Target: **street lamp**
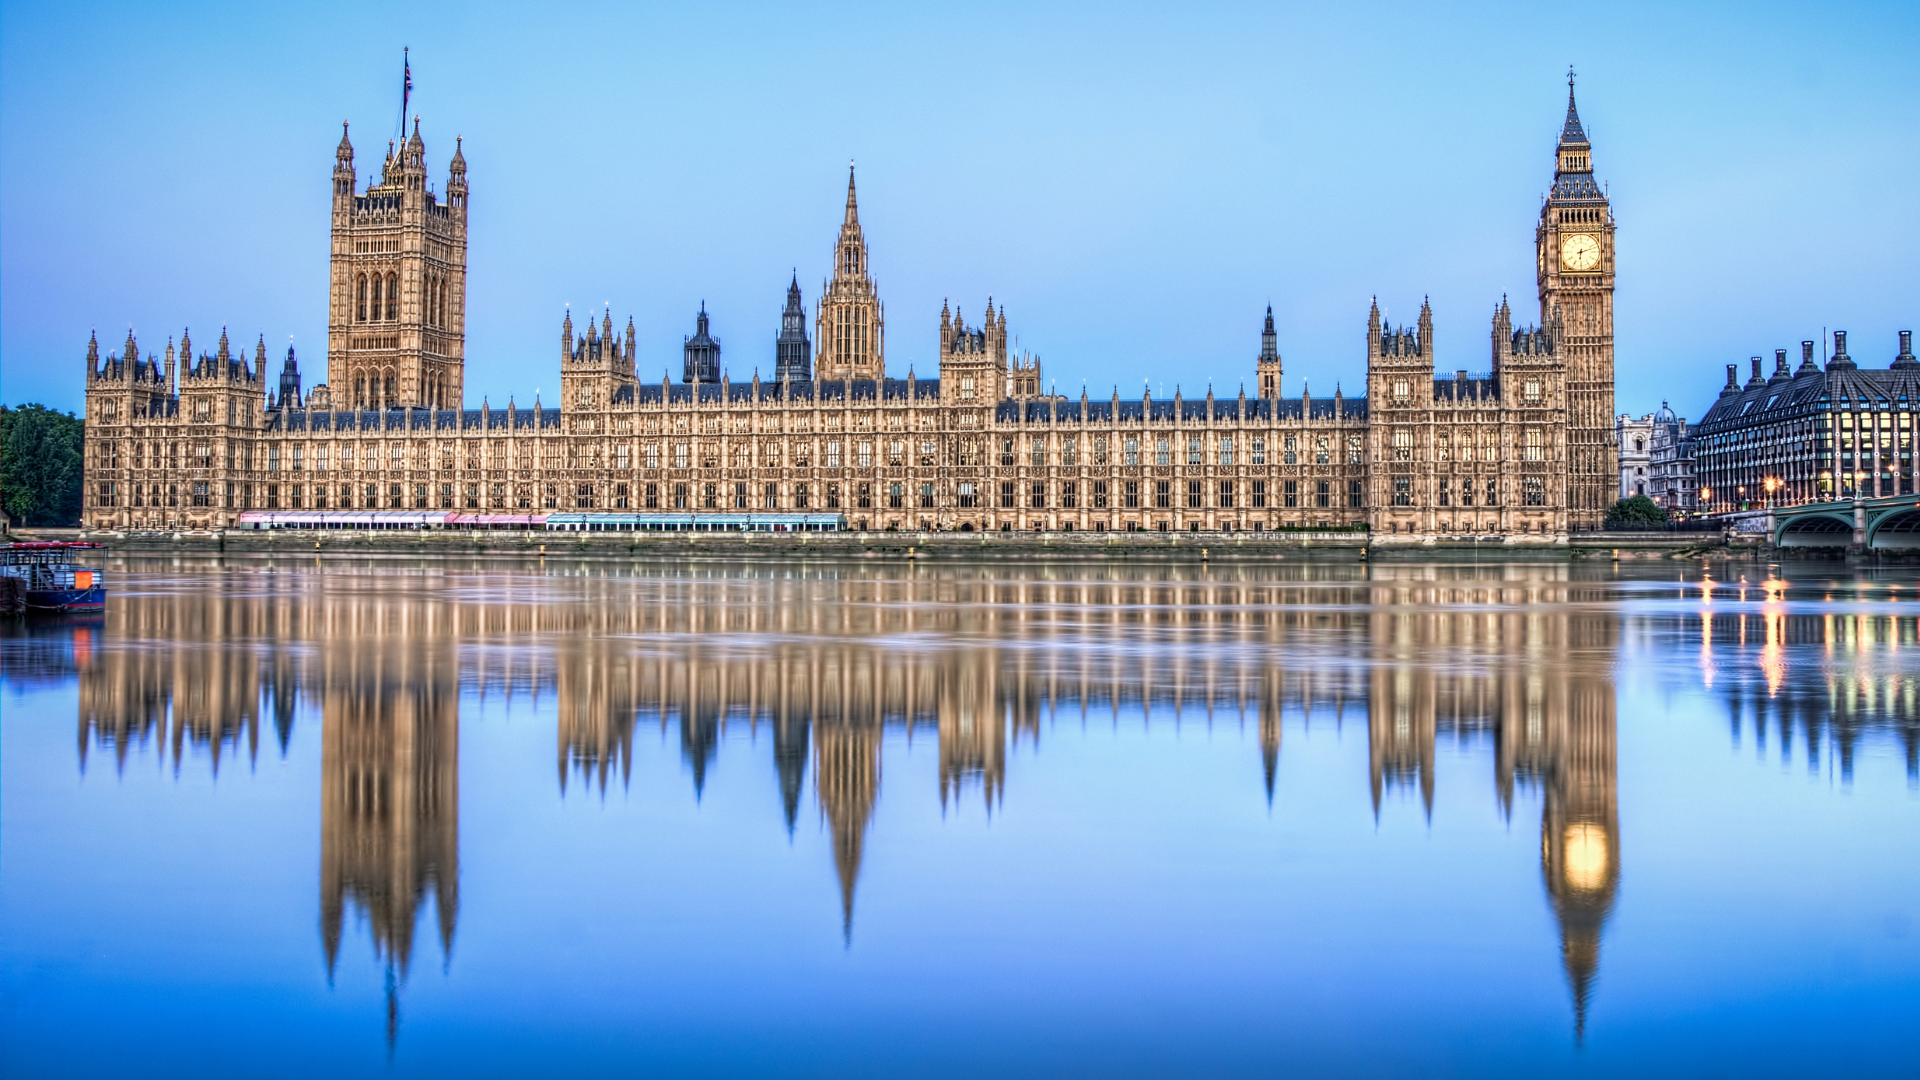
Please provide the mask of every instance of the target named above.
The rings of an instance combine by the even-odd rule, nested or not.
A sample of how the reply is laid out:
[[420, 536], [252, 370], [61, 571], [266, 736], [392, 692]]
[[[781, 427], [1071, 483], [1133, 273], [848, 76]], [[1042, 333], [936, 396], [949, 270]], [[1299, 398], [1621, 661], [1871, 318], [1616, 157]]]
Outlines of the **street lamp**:
[[1769, 476], [1764, 479], [1764, 487], [1767, 495], [1768, 509], [1772, 508], [1774, 494], [1781, 485], [1781, 481], [1775, 477]]

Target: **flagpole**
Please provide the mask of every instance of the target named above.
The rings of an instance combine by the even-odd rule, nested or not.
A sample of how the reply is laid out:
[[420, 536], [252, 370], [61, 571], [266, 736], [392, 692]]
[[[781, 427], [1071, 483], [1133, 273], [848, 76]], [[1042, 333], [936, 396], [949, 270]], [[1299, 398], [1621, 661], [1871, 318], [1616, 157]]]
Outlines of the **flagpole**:
[[410, 51], [408, 47], [403, 46], [403, 103], [399, 139], [403, 144], [407, 136], [406, 125], [409, 109], [411, 85], [410, 66]]

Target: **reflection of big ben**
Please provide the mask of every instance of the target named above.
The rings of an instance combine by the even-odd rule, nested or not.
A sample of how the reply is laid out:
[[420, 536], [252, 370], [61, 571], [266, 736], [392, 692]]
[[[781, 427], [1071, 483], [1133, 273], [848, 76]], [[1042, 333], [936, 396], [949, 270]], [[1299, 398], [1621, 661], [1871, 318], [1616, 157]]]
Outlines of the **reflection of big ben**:
[[1541, 858], [1545, 886], [1559, 922], [1563, 963], [1573, 997], [1577, 1037], [1582, 1035], [1599, 962], [1602, 930], [1613, 906], [1620, 876], [1616, 759], [1616, 701], [1610, 672], [1602, 660], [1613, 652], [1615, 624], [1609, 616], [1566, 616], [1565, 663], [1532, 668], [1505, 682], [1497, 735], [1497, 783], [1505, 805], [1516, 779], [1538, 785], [1542, 793]]
[[1612, 907], [1619, 880], [1619, 865], [1614, 693], [1611, 683], [1603, 677], [1569, 679], [1566, 713], [1552, 726], [1543, 772], [1542, 866], [1547, 888], [1560, 922], [1563, 960], [1574, 997], [1577, 1034], [1583, 1035], [1591, 987], [1598, 968], [1601, 932]]
[[1415, 569], [1374, 568], [1376, 614], [1371, 627], [1373, 650], [1368, 724], [1373, 805], [1378, 814], [1383, 790], [1419, 787], [1423, 803], [1432, 812], [1436, 736], [1471, 737], [1491, 729], [1494, 738], [1497, 803], [1510, 813], [1515, 785], [1540, 788], [1543, 802], [1541, 859], [1546, 888], [1560, 925], [1563, 961], [1574, 999], [1577, 1033], [1582, 1034], [1598, 966], [1602, 930], [1612, 908], [1619, 878], [1615, 736], [1616, 714], [1611, 665], [1618, 641], [1615, 618], [1567, 606], [1575, 593], [1560, 582], [1476, 571], [1430, 579]]
[[458, 907], [458, 686], [452, 654], [400, 640], [361, 637], [350, 644], [323, 646], [322, 928], [329, 971], [337, 958], [344, 910], [350, 903], [362, 912], [372, 931], [376, 953], [405, 973], [410, 962], [417, 911], [430, 888], [435, 894], [442, 948], [450, 951]]

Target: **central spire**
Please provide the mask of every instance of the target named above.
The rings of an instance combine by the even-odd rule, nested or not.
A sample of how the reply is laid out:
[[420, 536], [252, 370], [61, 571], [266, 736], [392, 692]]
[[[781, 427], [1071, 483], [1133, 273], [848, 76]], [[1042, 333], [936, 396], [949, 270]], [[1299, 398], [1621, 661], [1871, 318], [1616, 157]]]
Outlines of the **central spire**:
[[1570, 66], [1568, 75], [1569, 97], [1567, 112], [1559, 142], [1561, 147], [1576, 145], [1588, 145], [1589, 141], [1585, 133], [1577, 112], [1574, 87], [1574, 72]]
[[858, 217], [854, 164], [850, 162], [845, 216], [835, 246], [832, 274], [823, 285], [814, 345], [816, 350], [812, 375], [820, 380], [884, 379], [883, 314], [869, 270], [868, 249]]

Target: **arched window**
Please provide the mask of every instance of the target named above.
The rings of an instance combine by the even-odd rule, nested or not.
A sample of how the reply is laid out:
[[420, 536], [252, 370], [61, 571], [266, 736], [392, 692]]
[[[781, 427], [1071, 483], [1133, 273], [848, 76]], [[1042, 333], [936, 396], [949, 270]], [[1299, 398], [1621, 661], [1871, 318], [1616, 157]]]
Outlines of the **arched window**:
[[397, 293], [397, 277], [390, 273], [387, 277], [387, 291], [386, 318], [390, 321], [397, 320], [399, 316], [399, 311]]
[[[353, 407], [357, 410], [366, 408], [366, 398], [367, 382], [364, 376], [355, 378]], [[364, 279], [362, 285], [364, 286]]]
[[394, 376], [390, 373], [385, 376], [384, 391], [384, 404], [388, 407], [392, 407], [396, 399], [395, 384]]
[[376, 275], [372, 284], [372, 318], [375, 322], [382, 318], [382, 302], [383, 280]]
[[367, 317], [368, 284], [365, 275], [359, 275], [356, 288], [357, 296], [356, 321], [365, 322]]

